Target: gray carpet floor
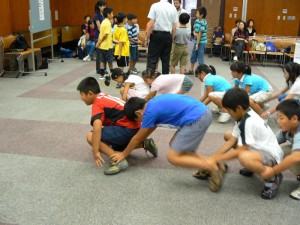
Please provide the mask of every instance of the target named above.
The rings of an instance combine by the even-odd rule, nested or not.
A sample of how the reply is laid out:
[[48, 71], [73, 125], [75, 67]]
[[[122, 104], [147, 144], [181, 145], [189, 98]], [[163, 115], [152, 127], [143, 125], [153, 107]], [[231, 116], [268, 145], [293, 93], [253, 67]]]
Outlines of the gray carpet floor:
[[[288, 194], [300, 185], [292, 173], [288, 171], [284, 173], [284, 179], [277, 197], [272, 200], [262, 200], [260, 194], [264, 184], [258, 177], [244, 178], [237, 173], [241, 167], [237, 161], [228, 162], [229, 170], [225, 177], [222, 189], [217, 193], [210, 192], [208, 181], [195, 180], [191, 175], [194, 170], [177, 168], [168, 163], [165, 157], [169, 141], [176, 130], [167, 128], [158, 128], [152, 135], [159, 147], [159, 156], [155, 158], [148, 157], [142, 149], [134, 151], [128, 159], [130, 166], [126, 171], [114, 176], [105, 176], [103, 172], [107, 166], [108, 159], [102, 169], [95, 167], [90, 146], [86, 143], [85, 135], [91, 128], [89, 124], [91, 108], [82, 102], [76, 88], [79, 82], [86, 76], [98, 77], [95, 72], [95, 61], [85, 63], [77, 59], [66, 59], [64, 63], [58, 62], [50, 63], [47, 77], [37, 73], [17, 78], [0, 78], [0, 87], [0, 224], [41, 225], [51, 224], [74, 225], [79, 224], [127, 225], [143, 224], [147, 225], [220, 224], [290, 224], [300, 224], [300, 202], [291, 199]], [[223, 133], [233, 128], [233, 120], [226, 124], [218, 124], [216, 114], [214, 120], [198, 150], [199, 154], [210, 155], [223, 144]], [[252, 66], [253, 71], [269, 80], [275, 90], [284, 86], [284, 79], [282, 69], [276, 66]], [[216, 66], [217, 73], [231, 80], [228, 62], [222, 62], [219, 57], [206, 58], [206, 63]], [[196, 77], [191, 77], [195, 83], [189, 95], [199, 99], [203, 91], [203, 85]], [[101, 91], [119, 97], [119, 91], [113, 81], [108, 88], [100, 81]], [[268, 122], [275, 132], [278, 128], [273, 115]], [[141, 58], [136, 67], [142, 71], [145, 67], [145, 58]], [[276, 99], [270, 103], [276, 105]]]

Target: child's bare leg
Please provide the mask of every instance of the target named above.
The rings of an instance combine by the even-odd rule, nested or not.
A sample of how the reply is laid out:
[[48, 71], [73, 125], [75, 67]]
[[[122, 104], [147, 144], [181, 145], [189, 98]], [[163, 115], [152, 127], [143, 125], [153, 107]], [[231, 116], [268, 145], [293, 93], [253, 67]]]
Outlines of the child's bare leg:
[[[108, 156], [109, 157], [116, 152], [114, 151], [116, 150], [114, 150], [109, 146], [103, 142], [101, 140], [100, 144], [100, 148], [99, 151], [104, 154]], [[88, 144], [89, 143], [92, 147], [92, 132], [88, 132], [86, 136]], [[138, 148], [143, 148], [144, 144], [142, 141], [137, 147]]]
[[184, 65], [185, 66], [181, 66], [180, 69], [180, 74], [184, 74], [186, 69], [186, 66]]
[[185, 153], [179, 153], [174, 150], [170, 149], [167, 153], [167, 158], [170, 163], [174, 165], [189, 168], [193, 168], [210, 170], [211, 171], [212, 170], [211, 166], [207, 163], [205, 159], [195, 153], [189, 153], [183, 152]]
[[176, 72], [176, 68], [174, 66], [170, 65], [170, 70], [171, 74], [175, 74]]
[[265, 166], [262, 162], [262, 158], [260, 153], [257, 151], [250, 151], [244, 150], [246, 151], [242, 151], [238, 156], [239, 161], [242, 166], [243, 166], [248, 170], [255, 173], [260, 174], [265, 170]]
[[191, 62], [189, 71], [194, 71], [194, 65], [196, 64], [192, 63]]
[[227, 110], [223, 108], [222, 101], [222, 99], [211, 95], [209, 93], [208, 97], [212, 102], [218, 106], [218, 108], [222, 110], [222, 112], [227, 112]]
[[130, 63], [129, 70], [133, 70], [135, 68], [136, 62], [137, 61], [130, 61]]

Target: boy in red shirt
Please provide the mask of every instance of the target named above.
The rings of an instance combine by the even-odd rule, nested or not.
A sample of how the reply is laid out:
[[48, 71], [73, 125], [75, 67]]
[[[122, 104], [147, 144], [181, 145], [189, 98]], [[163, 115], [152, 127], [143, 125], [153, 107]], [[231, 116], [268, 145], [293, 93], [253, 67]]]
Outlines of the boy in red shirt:
[[[132, 137], [136, 134], [140, 127], [140, 122], [129, 120], [125, 115], [123, 110], [125, 102], [118, 98], [101, 93], [99, 85], [96, 79], [92, 77], [87, 77], [80, 82], [77, 89], [80, 92], [81, 98], [87, 105], [92, 105], [91, 125], [93, 126], [93, 130], [87, 133], [87, 142], [92, 146], [95, 160], [97, 167], [101, 167], [105, 160], [101, 156], [100, 152], [108, 156], [109, 157], [117, 151], [122, 151], [126, 148]], [[103, 172], [107, 175], [115, 174], [127, 168], [129, 163], [125, 160], [117, 163], [111, 162], [109, 168]], [[138, 148], [143, 148], [151, 153], [155, 157], [157, 157], [157, 147], [152, 138], [151, 138], [144, 141]]]

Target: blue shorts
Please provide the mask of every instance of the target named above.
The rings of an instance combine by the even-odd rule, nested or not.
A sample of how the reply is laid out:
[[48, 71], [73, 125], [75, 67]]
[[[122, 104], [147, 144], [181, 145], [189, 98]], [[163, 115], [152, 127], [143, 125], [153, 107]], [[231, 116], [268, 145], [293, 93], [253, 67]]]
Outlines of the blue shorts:
[[139, 60], [138, 47], [139, 46], [134, 47], [130, 46], [130, 61], [138, 61]]
[[102, 136], [101, 141], [104, 142], [117, 151], [123, 151], [127, 146], [133, 136], [137, 133], [139, 129], [131, 129], [119, 126], [108, 126], [102, 128]]

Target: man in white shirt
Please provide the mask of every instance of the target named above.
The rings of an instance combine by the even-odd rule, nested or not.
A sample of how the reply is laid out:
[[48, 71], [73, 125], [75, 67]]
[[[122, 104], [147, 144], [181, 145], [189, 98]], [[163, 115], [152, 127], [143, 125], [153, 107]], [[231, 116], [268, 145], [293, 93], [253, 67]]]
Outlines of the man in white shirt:
[[[150, 27], [147, 33], [147, 40], [151, 40], [149, 44], [148, 53], [147, 64], [147, 68], [156, 69], [156, 65], [160, 57], [162, 64], [162, 74], [169, 74], [169, 70], [170, 56], [172, 45], [172, 41], [175, 36], [176, 32], [176, 28], [178, 19], [178, 15], [175, 7], [170, 3], [166, 0], [160, 0], [160, 2], [154, 3], [151, 7], [148, 16], [150, 20]], [[146, 45], [148, 44], [146, 40]]]
[[[176, 9], [178, 14], [178, 19], [179, 17], [182, 13], [185, 13], [189, 14], [187, 10], [186, 10], [182, 7], [181, 6], [181, 2], [183, 1], [179, 0], [173, 0], [173, 3]], [[187, 26], [191, 31], [191, 19], [187, 25]], [[180, 25], [180, 24], [178, 20], [177, 27], [181, 26]]]

